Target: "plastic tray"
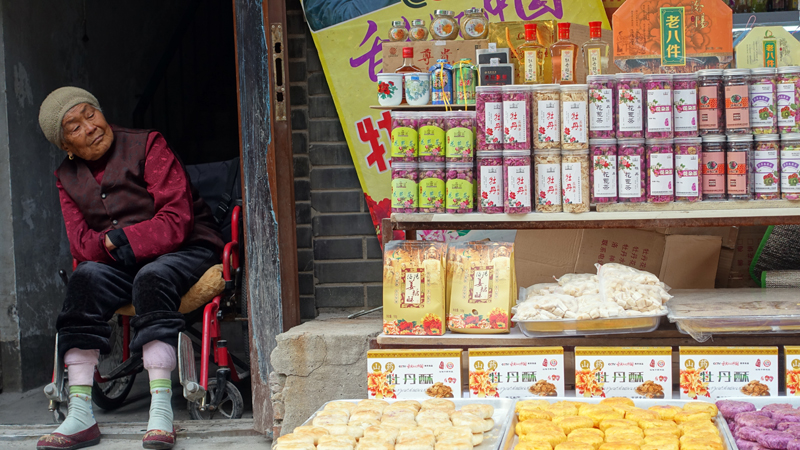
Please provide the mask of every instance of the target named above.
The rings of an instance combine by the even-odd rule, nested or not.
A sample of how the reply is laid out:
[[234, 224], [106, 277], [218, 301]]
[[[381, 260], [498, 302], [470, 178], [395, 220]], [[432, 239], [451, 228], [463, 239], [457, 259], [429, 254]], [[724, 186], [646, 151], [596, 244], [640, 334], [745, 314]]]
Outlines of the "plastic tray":
[[[714, 418], [714, 422], [720, 431], [720, 436], [722, 439], [725, 450], [737, 450], [737, 446], [724, 417], [719, 413]], [[669, 405], [682, 406], [687, 403], [693, 403], [698, 401], [690, 400], [644, 399], [634, 399], [636, 407], [647, 408], [652, 406], [665, 405]], [[512, 419], [510, 423], [510, 427], [509, 436], [504, 443], [503, 450], [512, 450], [518, 442], [518, 438], [515, 433], [516, 424], [518, 423], [517, 414], [512, 414]], [[554, 403], [560, 401], [569, 401], [593, 404], [599, 404], [602, 398], [562, 397], [555, 398], [546, 398], [549, 402]]]
[[670, 292], [675, 296], [667, 303], [669, 320], [676, 323], [679, 331], [690, 335], [699, 342], [704, 342], [714, 334], [752, 334], [797, 333], [800, 329], [800, 304], [797, 300], [797, 289], [716, 289], [714, 290], [678, 290]]
[[[484, 432], [484, 440], [480, 445], [475, 446], [473, 450], [498, 450], [503, 448], [506, 439], [513, 435], [513, 431], [509, 432], [511, 428], [511, 421], [515, 417], [514, 408], [516, 404], [516, 400], [512, 399], [496, 398], [490, 399], [454, 399], [449, 399], [453, 401], [458, 409], [467, 404], [487, 404], [494, 407], [494, 413], [492, 418], [495, 422], [494, 428], [488, 432]], [[310, 425], [316, 414], [323, 410], [326, 405], [331, 402], [327, 402], [306, 420], [302, 425]], [[362, 399], [336, 400], [357, 403]], [[386, 400], [387, 402], [392, 403], [399, 400]], [[418, 399], [419, 402], [425, 399]]]
[[[800, 397], [791, 397], [793, 396], [786, 397], [782, 396], [774, 397], [727, 397], [719, 400], [730, 400], [746, 402], [754, 404], [759, 410], [765, 406], [776, 403], [787, 403], [792, 405], [796, 408], [800, 407]], [[738, 450], [738, 446], [735, 444], [735, 440], [726, 421], [724, 425], [726, 431], [731, 437], [731, 441], [733, 444], [733, 448]]]
[[512, 319], [527, 337], [546, 337], [579, 336], [601, 335], [651, 332], [658, 328], [661, 318], [667, 314], [665, 312], [658, 315], [650, 316], [632, 316], [587, 320], [565, 319], [545, 321], [524, 321]]

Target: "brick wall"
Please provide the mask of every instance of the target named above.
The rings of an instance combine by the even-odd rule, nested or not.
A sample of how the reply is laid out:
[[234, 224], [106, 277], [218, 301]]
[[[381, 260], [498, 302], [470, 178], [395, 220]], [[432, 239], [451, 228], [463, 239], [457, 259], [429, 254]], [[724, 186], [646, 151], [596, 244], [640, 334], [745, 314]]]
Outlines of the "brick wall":
[[319, 310], [373, 307], [381, 305], [381, 253], [379, 244], [318, 55], [298, 0], [287, 0], [287, 23], [292, 120], [299, 279], [302, 318], [313, 318]]

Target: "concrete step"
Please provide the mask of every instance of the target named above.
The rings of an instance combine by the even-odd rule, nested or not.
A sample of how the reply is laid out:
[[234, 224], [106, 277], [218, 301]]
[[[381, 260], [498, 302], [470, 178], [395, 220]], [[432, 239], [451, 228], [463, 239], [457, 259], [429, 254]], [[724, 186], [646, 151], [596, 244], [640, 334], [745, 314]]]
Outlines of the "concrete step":
[[[220, 439], [236, 442], [236, 438], [260, 438], [249, 440], [269, 443], [268, 439], [253, 429], [253, 419], [240, 419], [238, 420], [187, 421], [176, 421], [174, 425], [176, 429], [178, 440], [187, 439], [199, 440]], [[7, 448], [6, 443], [11, 442], [37, 440], [40, 436], [52, 432], [57, 426], [50, 424], [36, 425], [0, 425], [0, 447]], [[131, 423], [118, 423], [100, 424], [103, 440], [141, 440], [147, 426], [147, 422], [133, 422]]]

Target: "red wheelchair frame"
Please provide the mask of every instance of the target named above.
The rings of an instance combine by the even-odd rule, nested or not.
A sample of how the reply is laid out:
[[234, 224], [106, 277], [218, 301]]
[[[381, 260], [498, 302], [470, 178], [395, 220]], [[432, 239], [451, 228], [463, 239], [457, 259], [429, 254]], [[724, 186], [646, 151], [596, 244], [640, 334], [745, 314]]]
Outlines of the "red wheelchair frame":
[[[229, 353], [226, 341], [222, 339], [222, 332], [221, 328], [223, 300], [233, 295], [236, 289], [237, 275], [239, 270], [240, 232], [241, 206], [235, 205], [231, 214], [231, 241], [225, 244], [222, 255], [223, 275], [226, 289], [204, 306], [202, 317], [202, 331], [200, 337], [200, 375], [198, 381], [203, 396], [197, 407], [199, 411], [215, 411], [227, 393], [238, 397], [238, 403], [242, 402], [238, 389], [226, 381], [238, 382], [249, 375], [248, 369], [241, 375], [236, 369], [234, 362], [249, 369], [248, 365]], [[132, 361], [129, 347], [131, 337], [130, 316], [121, 315], [122, 339], [122, 363], [104, 377], [96, 366], [93, 378], [97, 386], [134, 375], [142, 370], [141, 356], [137, 355]], [[56, 363], [53, 375], [53, 383], [45, 387], [45, 393], [50, 400], [50, 410], [54, 412], [57, 421], [64, 418], [59, 406], [66, 401], [64, 376], [58, 377], [65, 372], [63, 363], [56, 352]], [[218, 368], [216, 378], [210, 383], [209, 370], [211, 355]], [[112, 409], [120, 406], [128, 392], [124, 392], [119, 405], [104, 408]], [[211, 402], [207, 405], [205, 393], [211, 393]], [[73, 259], [73, 272], [79, 263]], [[211, 384], [215, 384], [216, 390], [208, 391]], [[62, 271], [61, 276], [66, 282], [66, 275]], [[193, 401], [187, 397], [191, 409]], [[197, 412], [193, 418], [201, 418]], [[194, 367], [193, 359], [190, 365]], [[194, 357], [193, 350], [190, 356]]]

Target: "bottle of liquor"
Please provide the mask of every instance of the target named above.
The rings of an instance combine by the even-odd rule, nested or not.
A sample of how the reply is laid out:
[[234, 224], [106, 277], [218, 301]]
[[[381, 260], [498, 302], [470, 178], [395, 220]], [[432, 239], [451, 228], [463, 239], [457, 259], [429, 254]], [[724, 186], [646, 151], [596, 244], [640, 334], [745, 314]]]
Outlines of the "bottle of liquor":
[[517, 52], [522, 78], [524, 84], [538, 84], [547, 83], [544, 79], [544, 67], [548, 53], [547, 49], [540, 44], [537, 37], [537, 24], [524, 24], [525, 34], [525, 42], [517, 48]]
[[590, 39], [582, 45], [582, 51], [587, 75], [593, 75], [608, 74], [608, 60], [609, 44], [601, 39], [601, 21], [589, 22], [590, 32]]
[[402, 48], [403, 64], [394, 72], [397, 73], [423, 72], [423, 70], [413, 64], [413, 47], [406, 47]]
[[559, 39], [551, 45], [550, 50], [553, 68], [553, 75], [554, 83], [561, 84], [576, 84], [576, 59], [578, 51], [578, 46], [569, 40], [570, 23], [558, 23], [558, 35]]

